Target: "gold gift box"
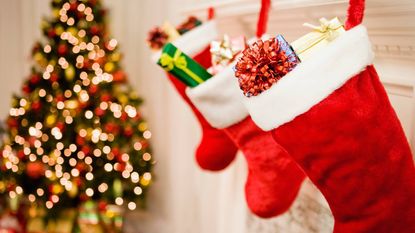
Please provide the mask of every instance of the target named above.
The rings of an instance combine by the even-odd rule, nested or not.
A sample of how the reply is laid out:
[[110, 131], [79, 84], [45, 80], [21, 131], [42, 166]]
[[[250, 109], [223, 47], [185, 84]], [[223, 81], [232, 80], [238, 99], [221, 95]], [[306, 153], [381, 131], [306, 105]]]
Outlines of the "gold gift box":
[[337, 17], [330, 20], [330, 21], [324, 18], [320, 18], [320, 26], [316, 26], [306, 23], [303, 25], [314, 29], [314, 31], [307, 34], [291, 43], [291, 45], [299, 57], [301, 61], [305, 61], [311, 57], [321, 49], [328, 45], [331, 42], [337, 38], [337, 37], [345, 32], [343, 25]]

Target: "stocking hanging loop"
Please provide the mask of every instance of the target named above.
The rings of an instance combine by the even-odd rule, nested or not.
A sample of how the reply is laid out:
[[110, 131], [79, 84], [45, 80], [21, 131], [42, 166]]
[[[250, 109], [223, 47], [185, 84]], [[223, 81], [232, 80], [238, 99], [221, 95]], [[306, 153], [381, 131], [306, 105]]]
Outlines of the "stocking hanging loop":
[[211, 20], [215, 18], [215, 9], [213, 7], [209, 7], [207, 11], [208, 11], [208, 20]]
[[364, 16], [365, 4], [365, 0], [350, 0], [348, 11], [347, 19], [345, 25], [346, 30], [348, 30], [358, 25], [362, 22]]
[[258, 21], [257, 25], [257, 29], [256, 34], [257, 38], [259, 38], [267, 31], [267, 27], [269, 15], [270, 6], [271, 4], [271, 0], [261, 0], [261, 7]]

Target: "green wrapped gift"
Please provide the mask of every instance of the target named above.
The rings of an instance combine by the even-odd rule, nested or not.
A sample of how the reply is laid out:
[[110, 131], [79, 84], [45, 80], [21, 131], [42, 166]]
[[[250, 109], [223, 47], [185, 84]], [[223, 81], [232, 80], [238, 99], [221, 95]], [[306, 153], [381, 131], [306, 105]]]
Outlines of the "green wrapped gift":
[[166, 70], [188, 86], [194, 87], [202, 83], [213, 76], [204, 68], [199, 64], [181, 51], [172, 44], [168, 43], [163, 49], [162, 53], [159, 60], [158, 59], [158, 64]]

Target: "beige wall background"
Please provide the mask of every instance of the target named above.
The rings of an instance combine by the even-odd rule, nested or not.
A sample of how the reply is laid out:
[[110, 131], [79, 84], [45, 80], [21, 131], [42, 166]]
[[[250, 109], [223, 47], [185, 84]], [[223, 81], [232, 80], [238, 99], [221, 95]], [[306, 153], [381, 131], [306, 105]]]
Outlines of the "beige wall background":
[[[131, 82], [145, 100], [142, 110], [150, 125], [153, 134], [152, 143], [158, 163], [155, 171], [156, 178], [149, 201], [148, 211], [139, 211], [129, 214], [126, 228], [127, 232], [160, 233], [273, 233], [277, 232], [298, 233], [317, 233], [331, 232], [332, 224], [331, 214], [324, 199], [309, 183], [305, 184], [299, 197], [291, 210], [284, 216], [269, 220], [262, 220], [251, 215], [246, 207], [243, 194], [243, 186], [246, 174], [246, 166], [241, 155], [226, 171], [219, 173], [207, 173], [200, 170], [194, 162], [193, 153], [200, 137], [200, 130], [196, 121], [191, 112], [166, 81], [163, 71], [151, 62], [149, 50], [144, 42], [148, 30], [155, 25], [160, 25], [166, 18], [175, 23], [185, 18], [185, 13], [192, 13], [204, 16], [204, 8], [211, 4], [217, 5], [218, 21], [222, 31], [235, 35], [239, 34], [252, 35], [254, 31], [259, 0], [103, 0], [110, 11], [110, 23], [114, 37], [118, 40], [124, 55], [123, 63]], [[368, 1], [367, 17], [364, 22], [368, 26], [377, 56], [376, 65], [411, 144], [415, 147], [415, 51], [415, 2], [411, 0], [403, 0], [396, 3], [384, 0]], [[0, 94], [0, 117], [4, 118], [8, 112], [12, 93], [19, 92], [23, 79], [29, 74], [31, 45], [40, 38], [40, 17], [50, 15], [49, 0], [0, 0]], [[300, 26], [305, 22], [315, 22], [321, 16], [328, 17], [335, 16], [344, 17], [347, 0], [274, 0], [270, 23], [269, 33], [283, 32], [288, 40], [292, 40], [308, 31]]]

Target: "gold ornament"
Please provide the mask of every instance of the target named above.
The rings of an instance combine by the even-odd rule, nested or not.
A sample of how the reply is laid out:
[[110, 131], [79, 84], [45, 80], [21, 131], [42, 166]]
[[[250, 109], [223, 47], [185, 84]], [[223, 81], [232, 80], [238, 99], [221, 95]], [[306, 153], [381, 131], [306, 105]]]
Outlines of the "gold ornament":
[[63, 192], [64, 190], [64, 189], [61, 185], [57, 184], [54, 184], [52, 187], [52, 193], [57, 194], [59, 194]]
[[55, 30], [56, 34], [60, 36], [65, 30], [64, 29], [62, 26], [58, 25], [59, 26], [56, 26]]
[[21, 124], [23, 127], [27, 127], [28, 125], [28, 121], [25, 117], [23, 120], [22, 118]]
[[113, 62], [116, 62], [120, 61], [121, 57], [121, 54], [118, 52], [113, 53], [110, 57], [111, 58]]
[[60, 10], [56, 8], [52, 10], [52, 13], [55, 18], [56, 18], [60, 17], [60, 13], [59, 15], [60, 11]]
[[44, 58], [43, 54], [39, 53], [41, 52], [36, 52], [33, 57], [34, 60], [42, 67], [46, 67], [47, 63], [46, 59]]
[[65, 76], [67, 81], [72, 81], [75, 75], [75, 70], [73, 66], [71, 65], [70, 64], [66, 70], [65, 68]]
[[2, 193], [6, 190], [6, 186], [4, 182], [2, 181], [0, 181], [0, 193]]
[[45, 122], [48, 127], [51, 127], [55, 125], [57, 119], [56, 115], [52, 114], [51, 114], [46, 117], [46, 121]]
[[144, 179], [142, 178], [140, 181], [141, 185], [144, 186], [148, 186], [150, 184], [150, 180]]
[[48, 28], [49, 27], [49, 23], [47, 21], [43, 19], [41, 22], [41, 28], [44, 29]]
[[11, 105], [14, 106], [18, 106], [19, 100], [15, 98], [12, 98]]
[[124, 105], [128, 103], [128, 97], [126, 95], [122, 94], [117, 97], [117, 98], [120, 103]]
[[148, 127], [146, 122], [141, 122], [138, 126], [138, 128], [140, 132], [145, 132], [143, 131], [147, 130]]
[[50, 65], [55, 66], [56, 66], [57, 62], [55, 59], [50, 59], [49, 62]]
[[114, 71], [115, 67], [114, 63], [112, 62], [107, 62], [104, 67], [104, 71], [108, 73], [112, 73]]
[[67, 30], [67, 32], [71, 33], [74, 37], [75, 36], [78, 34], [78, 29], [75, 27], [69, 27]]
[[129, 96], [130, 96], [131, 99], [135, 100], [139, 98], [138, 94], [136, 93], [138, 92], [132, 91], [131, 91]]

